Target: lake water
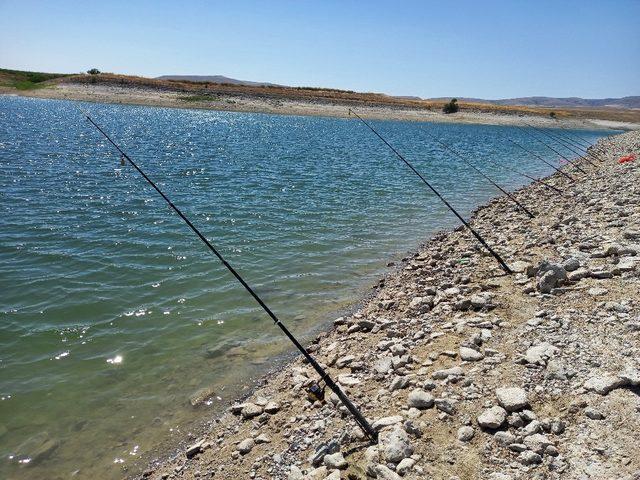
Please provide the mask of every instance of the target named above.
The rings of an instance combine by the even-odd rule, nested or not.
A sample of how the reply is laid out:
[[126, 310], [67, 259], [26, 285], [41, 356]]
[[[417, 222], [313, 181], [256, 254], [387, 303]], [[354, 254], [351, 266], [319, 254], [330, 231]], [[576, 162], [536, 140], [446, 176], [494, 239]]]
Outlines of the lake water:
[[[279, 356], [292, 350], [277, 328], [130, 166], [121, 168], [118, 155], [78, 112], [78, 104], [87, 110], [192, 219], [294, 332], [305, 339], [363, 295], [391, 258], [398, 258], [440, 229], [457, 225], [451, 215], [363, 125], [355, 120], [90, 104], [0, 96], [0, 477], [14, 479], [119, 478], [163, 445], [171, 444], [247, 388]], [[514, 127], [374, 121], [376, 128], [421, 170], [464, 215], [499, 192], [457, 159], [441, 151], [428, 135], [434, 135], [466, 152], [473, 152], [476, 163], [503, 186], [513, 190], [529, 181], [487, 161], [483, 154], [537, 176], [552, 173], [549, 167], [518, 150], [505, 139], [512, 137], [556, 164], [557, 156]], [[189, 399], [202, 388], [213, 388], [218, 397], [196, 409]], [[579, 131], [589, 142], [611, 132]]]

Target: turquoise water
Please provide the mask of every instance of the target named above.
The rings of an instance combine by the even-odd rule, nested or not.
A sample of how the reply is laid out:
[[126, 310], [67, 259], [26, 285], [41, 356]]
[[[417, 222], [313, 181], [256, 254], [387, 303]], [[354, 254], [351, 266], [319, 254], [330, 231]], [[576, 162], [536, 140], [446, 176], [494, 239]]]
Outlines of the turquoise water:
[[[76, 103], [0, 96], [0, 471], [1, 477], [15, 479], [48, 478], [117, 478], [166, 444], [170, 444], [243, 391], [278, 355], [291, 351], [279, 332], [226, 271], [130, 167], [121, 167], [118, 155], [80, 115]], [[353, 120], [88, 104], [82, 104], [214, 243], [291, 329], [304, 338], [359, 298], [390, 260], [417, 246], [437, 230], [457, 225], [449, 213], [363, 125]], [[463, 150], [476, 152], [476, 164], [510, 190], [529, 181], [486, 161], [481, 155], [514, 165], [532, 175], [547, 175], [552, 169], [517, 150], [504, 138], [513, 137], [551, 161], [557, 156], [513, 127], [373, 121], [380, 132], [421, 169], [464, 215], [498, 193], [457, 159], [440, 151], [428, 137], [431, 133]], [[196, 409], [188, 401], [198, 390], [211, 387], [217, 396]], [[608, 132], [579, 132], [592, 141]]]

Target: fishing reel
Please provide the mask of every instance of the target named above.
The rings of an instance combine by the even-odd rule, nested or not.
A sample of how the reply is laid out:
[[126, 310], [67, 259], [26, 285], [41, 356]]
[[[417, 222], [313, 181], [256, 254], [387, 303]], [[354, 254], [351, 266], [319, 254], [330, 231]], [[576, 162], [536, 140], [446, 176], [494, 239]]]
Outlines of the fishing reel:
[[325, 398], [325, 393], [326, 385], [322, 388], [318, 383], [314, 383], [308, 387], [307, 393], [309, 400], [313, 402], [317, 401], [324, 402]]

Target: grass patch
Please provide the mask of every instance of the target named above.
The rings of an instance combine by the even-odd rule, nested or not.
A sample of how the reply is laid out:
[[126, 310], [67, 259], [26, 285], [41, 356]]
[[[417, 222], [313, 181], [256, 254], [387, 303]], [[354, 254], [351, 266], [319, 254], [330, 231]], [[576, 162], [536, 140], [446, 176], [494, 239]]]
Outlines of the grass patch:
[[7, 87], [19, 90], [31, 90], [39, 88], [43, 88], [47, 86], [46, 82], [58, 78], [68, 76], [68, 74], [47, 73], [39, 72], [20, 71], [5, 69], [0, 69], [0, 86]]

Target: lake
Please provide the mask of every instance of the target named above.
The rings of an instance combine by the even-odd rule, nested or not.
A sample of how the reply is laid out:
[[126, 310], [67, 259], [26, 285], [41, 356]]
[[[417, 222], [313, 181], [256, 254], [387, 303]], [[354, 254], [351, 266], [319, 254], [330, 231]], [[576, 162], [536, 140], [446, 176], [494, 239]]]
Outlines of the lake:
[[[295, 334], [306, 340], [365, 295], [390, 260], [397, 260], [441, 229], [457, 226], [455, 218], [364, 125], [353, 119], [286, 116], [96, 104], [0, 96], [0, 455], [0, 477], [14, 479], [90, 477], [113, 480], [176, 441], [252, 387], [253, 382], [292, 351], [280, 332], [217, 260], [130, 166], [121, 167], [119, 155], [80, 114], [80, 105], [111, 135], [221, 251]], [[530, 181], [492, 162], [511, 165], [531, 175], [548, 175], [553, 169], [507, 142], [510, 137], [557, 165], [559, 156], [533, 140], [520, 127], [372, 120], [372, 124], [429, 179], [464, 216], [500, 192], [469, 167], [437, 146], [433, 136], [458, 148], [503, 187], [512, 190]], [[205, 389], [216, 394], [195, 408], [189, 401]], [[576, 133], [591, 142], [612, 132], [582, 130]]]

